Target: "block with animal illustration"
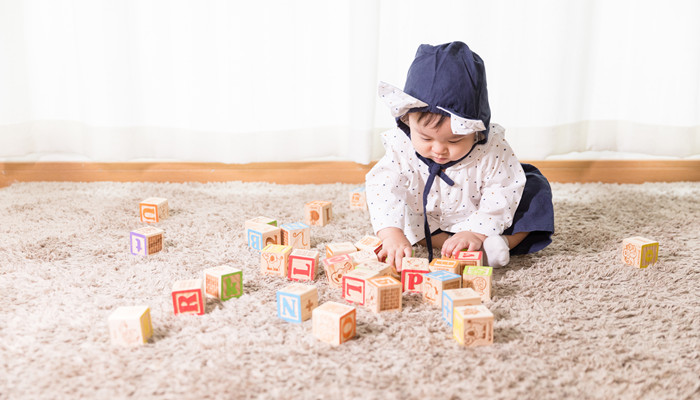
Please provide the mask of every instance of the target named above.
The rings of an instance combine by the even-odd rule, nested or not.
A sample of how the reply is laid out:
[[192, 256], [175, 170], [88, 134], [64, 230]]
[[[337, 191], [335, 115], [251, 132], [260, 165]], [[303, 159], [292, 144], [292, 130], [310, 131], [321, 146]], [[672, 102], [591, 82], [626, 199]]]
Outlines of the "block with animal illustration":
[[132, 254], [144, 256], [156, 253], [162, 250], [163, 246], [163, 238], [164, 230], [150, 226], [146, 226], [135, 230], [130, 233], [130, 249]]
[[350, 200], [350, 208], [360, 210], [367, 210], [366, 191], [364, 186], [360, 186], [351, 190], [349, 194]]
[[444, 290], [457, 289], [461, 287], [462, 281], [462, 276], [452, 272], [439, 270], [428, 273], [424, 275], [424, 280], [422, 285], [423, 297], [425, 301], [438, 307], [442, 307], [442, 295]]
[[639, 268], [645, 268], [656, 263], [658, 259], [659, 242], [642, 237], [631, 237], [623, 240], [622, 247], [622, 260], [624, 264]]
[[311, 249], [310, 233], [310, 229], [309, 225], [299, 222], [294, 223], [288, 223], [280, 225], [281, 233], [281, 244], [290, 246], [296, 249]]
[[402, 286], [400, 281], [390, 276], [377, 276], [367, 280], [365, 300], [365, 306], [371, 311], [376, 313], [386, 311], [401, 311], [402, 305]]
[[153, 332], [149, 306], [123, 306], [117, 308], [108, 318], [111, 342], [114, 345], [125, 346], [140, 345], [145, 343], [152, 337]]
[[471, 305], [478, 305], [482, 303], [480, 294], [470, 288], [461, 288], [457, 289], [452, 289], [444, 290], [442, 296], [442, 319], [451, 327], [453, 323], [453, 311], [455, 307]]
[[356, 308], [352, 306], [330, 301], [324, 303], [317, 307], [312, 311], [312, 332], [315, 337], [324, 342], [334, 345], [339, 345], [355, 337], [356, 333]]
[[398, 276], [395, 268], [391, 265], [382, 262], [376, 261], [368, 261], [357, 264], [355, 268], [358, 269], [366, 269], [370, 270], [375, 271], [381, 276]]
[[373, 252], [377, 255], [381, 250], [383, 245], [381, 239], [375, 236], [370, 235], [366, 235], [354, 244], [357, 249], [362, 250], [368, 250]]
[[327, 258], [323, 259], [324, 268], [329, 284], [332, 288], [342, 288], [342, 279], [344, 274], [351, 271], [356, 267], [350, 256], [346, 254]]
[[292, 247], [278, 244], [270, 244], [261, 250], [261, 262], [260, 266], [262, 274], [274, 275], [282, 277], [287, 277], [287, 268], [290, 255], [292, 251]]
[[378, 257], [374, 252], [367, 250], [360, 250], [348, 254], [352, 258], [356, 265], [367, 262], [378, 262]]
[[329, 201], [320, 201], [316, 200], [305, 204], [304, 211], [306, 224], [312, 226], [324, 226], [331, 222], [332, 216], [332, 203]]
[[278, 227], [267, 224], [254, 224], [247, 229], [246, 234], [248, 241], [248, 246], [253, 249], [260, 251], [265, 247], [272, 244], [277, 244], [278, 246], [281, 242], [281, 231]]
[[359, 250], [350, 242], [335, 242], [326, 244], [325, 249], [325, 253], [326, 257], [331, 257], [340, 255], [353, 253]]
[[205, 292], [208, 297], [217, 298], [224, 301], [234, 298], [239, 298], [243, 293], [243, 283], [242, 272], [240, 269], [225, 265], [214, 267], [203, 270], [203, 277], [205, 284]]
[[342, 288], [343, 298], [347, 301], [361, 305], [365, 305], [365, 297], [367, 290], [367, 283], [368, 279], [378, 276], [378, 272], [365, 269], [355, 269], [346, 273], [345, 273], [342, 279]]
[[454, 308], [453, 325], [453, 335], [459, 344], [468, 347], [484, 346], [493, 344], [493, 333], [494, 317], [490, 310], [483, 305], [469, 305]]
[[492, 276], [493, 268], [486, 266], [468, 266], [464, 268], [462, 288], [471, 288], [481, 295], [482, 301], [486, 302], [491, 299], [492, 291]]
[[483, 253], [480, 251], [469, 251], [463, 250], [458, 252], [458, 254], [453, 258], [459, 262], [462, 269], [466, 266], [483, 266]]
[[160, 222], [162, 220], [168, 218], [169, 214], [168, 199], [157, 197], [150, 197], [140, 202], [139, 209], [140, 218], [141, 222], [154, 223]]
[[287, 278], [294, 281], [314, 281], [316, 278], [319, 262], [319, 250], [293, 249], [289, 255]]
[[204, 287], [202, 279], [192, 279], [188, 280], [180, 280], [174, 283], [171, 293], [172, 297], [174, 314], [191, 314], [202, 315], [205, 313], [206, 305], [206, 299], [204, 296]]
[[249, 243], [248, 232], [249, 229], [257, 225], [269, 225], [277, 228], [277, 220], [268, 217], [260, 216], [245, 221], [244, 226], [244, 230], [246, 243]]
[[277, 291], [277, 303], [278, 317], [286, 321], [291, 322], [300, 323], [311, 318], [313, 310], [318, 306], [318, 292], [316, 286], [299, 283], [293, 283]]
[[402, 262], [401, 279], [403, 286], [403, 290], [406, 292], [422, 293], [423, 278], [425, 274], [430, 272], [428, 259], [424, 258], [410, 257], [403, 257]]
[[431, 263], [430, 261], [429, 268], [431, 272], [436, 271], [446, 271], [451, 272], [457, 274], [461, 274], [460, 262], [454, 259], [438, 258], [434, 258]]

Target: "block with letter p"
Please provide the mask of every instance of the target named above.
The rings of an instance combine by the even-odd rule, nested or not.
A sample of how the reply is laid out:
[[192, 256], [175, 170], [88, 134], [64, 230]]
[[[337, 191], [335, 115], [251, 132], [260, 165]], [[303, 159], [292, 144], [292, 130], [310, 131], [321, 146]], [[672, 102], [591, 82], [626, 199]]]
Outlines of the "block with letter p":
[[347, 301], [363, 305], [365, 304], [365, 297], [367, 290], [367, 280], [378, 275], [378, 273], [374, 271], [361, 269], [355, 269], [346, 273], [345, 273], [342, 279], [342, 284], [343, 296]]
[[659, 242], [641, 237], [632, 237], [623, 240], [622, 257], [622, 261], [627, 265], [639, 268], [644, 268], [657, 262], [658, 256]]
[[442, 294], [444, 290], [461, 288], [462, 276], [448, 271], [434, 271], [424, 275], [424, 281], [422, 287], [424, 300], [436, 306], [441, 307], [442, 305]]
[[355, 337], [356, 333], [356, 311], [355, 307], [335, 302], [330, 301], [324, 303], [312, 311], [312, 327], [313, 335], [320, 340], [333, 345], [339, 345]]
[[299, 222], [295, 223], [288, 223], [280, 226], [281, 232], [281, 244], [290, 246], [296, 249], [311, 249], [310, 238], [310, 227], [306, 224]]
[[229, 300], [234, 297], [239, 298], [243, 292], [242, 270], [229, 266], [223, 265], [203, 270], [205, 285], [205, 291], [207, 296], [217, 298], [223, 301]]
[[277, 291], [277, 299], [278, 317], [286, 321], [291, 322], [300, 323], [311, 318], [312, 312], [318, 305], [318, 295], [317, 288], [312, 285], [308, 285], [300, 283], [294, 283]]
[[319, 252], [316, 250], [293, 249], [289, 255], [287, 278], [294, 281], [311, 281], [315, 280], [318, 268], [319, 258]]
[[455, 307], [470, 305], [477, 305], [481, 304], [481, 296], [471, 288], [461, 288], [457, 289], [452, 289], [444, 290], [442, 296], [442, 319], [451, 327], [453, 323], [453, 311]]
[[193, 279], [189, 280], [182, 280], [175, 282], [172, 288], [172, 297], [174, 314], [192, 314], [203, 315], [205, 312], [206, 304], [206, 300], [204, 296], [204, 288], [202, 279]]
[[154, 223], [160, 222], [163, 219], [167, 218], [169, 214], [168, 202], [166, 198], [150, 197], [140, 202], [139, 209], [140, 218], [141, 222]]
[[471, 288], [481, 295], [482, 301], [488, 301], [491, 299], [492, 285], [492, 274], [493, 268], [486, 266], [468, 266], [464, 268], [463, 279], [463, 283], [462, 287], [467, 288]]
[[129, 306], [117, 308], [109, 317], [108, 321], [112, 345], [124, 345], [128, 346], [142, 344], [146, 343], [153, 333], [149, 306]]
[[430, 272], [429, 267], [429, 263], [427, 259], [423, 258], [409, 257], [402, 258], [401, 280], [403, 285], [403, 290], [406, 292], [422, 293], [423, 276]]

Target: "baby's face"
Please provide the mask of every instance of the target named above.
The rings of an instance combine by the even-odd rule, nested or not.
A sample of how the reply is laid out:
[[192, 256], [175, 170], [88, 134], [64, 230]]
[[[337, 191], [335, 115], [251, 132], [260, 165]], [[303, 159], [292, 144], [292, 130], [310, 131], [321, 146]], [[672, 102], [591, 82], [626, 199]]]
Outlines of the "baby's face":
[[431, 125], [426, 126], [418, 122], [416, 113], [410, 113], [408, 123], [411, 134], [411, 141], [417, 153], [440, 164], [444, 164], [449, 162], [458, 160], [466, 155], [470, 150], [474, 143], [475, 134], [463, 135], [456, 135], [452, 133], [450, 119], [446, 118], [442, 124], [438, 126]]

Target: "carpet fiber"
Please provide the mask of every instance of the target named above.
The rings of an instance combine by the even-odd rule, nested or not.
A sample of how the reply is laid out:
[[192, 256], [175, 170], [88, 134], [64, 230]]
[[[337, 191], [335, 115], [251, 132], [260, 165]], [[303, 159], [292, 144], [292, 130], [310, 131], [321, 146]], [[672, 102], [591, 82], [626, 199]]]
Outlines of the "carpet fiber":
[[[423, 303], [418, 295], [404, 295], [404, 311], [378, 314], [358, 308], [357, 338], [336, 348], [319, 341], [311, 334], [311, 320], [296, 325], [277, 318], [275, 292], [288, 282], [259, 273], [260, 254], [245, 247], [243, 221], [261, 215], [275, 218], [282, 223], [302, 220], [304, 202], [331, 199], [335, 218], [330, 225], [312, 229], [312, 246], [320, 250], [327, 242], [354, 241], [371, 231], [367, 212], [349, 210], [349, 185], [282, 185], [234, 182], [205, 184], [99, 183], [20, 183], [0, 190], [0, 398], [156, 398], [421, 399], [425, 398], [536, 399], [588, 398], [595, 399], [700, 399], [700, 183], [624, 185], [598, 184], [553, 184], [557, 231], [553, 244], [538, 254], [514, 257], [508, 267], [494, 271], [494, 298], [487, 306], [496, 315], [493, 346], [463, 349], [453, 340], [437, 309]], [[203, 269], [223, 264], [243, 269], [245, 295], [225, 302], [210, 301], [204, 316], [173, 316], [170, 289], [175, 280], [200, 277]], [[144, 225], [138, 220], [138, 202], [152, 195], [169, 199], [170, 217], [156, 225], [165, 230], [163, 251], [148, 257], [137, 257], [129, 253], [129, 232]], [[126, 348], [111, 346], [107, 321], [115, 307], [142, 304], [150, 306], [155, 336], [144, 346]], [[622, 238], [640, 235], [660, 241], [659, 262], [645, 270], [626, 266], [618, 260]], [[329, 288], [322, 274], [316, 282], [321, 301], [343, 301], [339, 290]], [[417, 256], [426, 256], [425, 248], [416, 247]]]

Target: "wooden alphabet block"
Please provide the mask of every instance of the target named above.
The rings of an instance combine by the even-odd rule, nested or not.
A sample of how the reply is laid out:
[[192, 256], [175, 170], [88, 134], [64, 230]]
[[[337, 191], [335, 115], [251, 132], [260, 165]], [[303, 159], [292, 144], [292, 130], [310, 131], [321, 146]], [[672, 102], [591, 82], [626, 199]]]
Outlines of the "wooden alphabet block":
[[326, 257], [331, 257], [340, 255], [353, 253], [359, 250], [350, 242], [339, 242], [335, 243], [330, 243], [325, 246], [325, 253]]
[[137, 345], [146, 343], [153, 333], [149, 306], [129, 306], [127, 307], [119, 307], [109, 316], [108, 320], [111, 342], [114, 345], [122, 345], [126, 346]]
[[257, 225], [269, 225], [277, 228], [277, 221], [268, 217], [260, 216], [249, 220], [246, 220], [244, 224], [245, 234], [245, 239], [248, 244], [248, 230], [253, 227]]
[[265, 247], [272, 244], [277, 244], [278, 246], [281, 242], [281, 232], [280, 228], [266, 224], [254, 224], [248, 228], [246, 234], [249, 247], [254, 249], [260, 251]]
[[381, 250], [383, 245], [381, 239], [375, 236], [368, 235], [365, 236], [354, 244], [357, 249], [362, 250], [368, 250], [373, 252], [377, 255]]
[[130, 249], [132, 254], [144, 256], [153, 254], [162, 250], [163, 246], [163, 230], [155, 227], [147, 226], [149, 227], [143, 227], [135, 230], [130, 233]]
[[293, 249], [289, 256], [288, 271], [287, 276], [289, 280], [298, 281], [314, 281], [317, 273], [319, 261], [319, 252], [316, 250]]
[[350, 255], [356, 265], [358, 265], [367, 262], [378, 262], [378, 257], [374, 252], [367, 250], [360, 250], [347, 254]]
[[296, 249], [311, 249], [310, 236], [310, 227], [306, 224], [299, 222], [295, 223], [288, 223], [280, 226], [281, 232], [281, 244], [290, 246]]
[[203, 271], [205, 286], [205, 291], [207, 296], [219, 299], [225, 301], [235, 297], [238, 298], [243, 294], [243, 282], [241, 270], [230, 266], [224, 265], [206, 269]]
[[356, 307], [329, 301], [312, 310], [312, 327], [313, 335], [320, 340], [333, 345], [339, 345], [355, 337], [356, 333]]
[[350, 191], [350, 209], [366, 210], [368, 209], [367, 205], [366, 196], [366, 191], [364, 186], [360, 186]]
[[163, 219], [168, 218], [169, 214], [168, 202], [166, 198], [150, 197], [140, 202], [139, 209], [140, 218], [141, 222], [154, 223], [160, 222]]
[[460, 262], [454, 259], [434, 258], [429, 266], [430, 271], [446, 271], [451, 272], [457, 274], [461, 274], [462, 269], [460, 267]]
[[444, 290], [442, 296], [442, 318], [451, 328], [453, 324], [453, 312], [455, 307], [470, 305], [478, 305], [482, 303], [481, 299], [481, 295], [470, 288], [460, 288], [458, 289], [452, 289]]
[[454, 337], [460, 345], [471, 347], [489, 345], [493, 344], [493, 329], [494, 317], [488, 308], [483, 305], [469, 305], [471, 306], [454, 307], [453, 332]]
[[376, 261], [365, 261], [367, 262], [358, 263], [354, 269], [365, 269], [375, 271], [377, 272], [379, 276], [392, 276], [396, 275], [398, 276], [396, 271], [394, 267], [388, 264], [382, 262]]
[[440, 307], [442, 306], [442, 295], [444, 290], [461, 288], [462, 276], [448, 271], [434, 271], [424, 275], [424, 279], [422, 287], [424, 300], [431, 304]]
[[181, 280], [174, 283], [172, 290], [172, 295], [174, 314], [194, 314], [201, 315], [205, 314], [206, 302], [204, 295], [203, 279], [192, 279], [190, 280]]
[[469, 251], [463, 250], [458, 252], [457, 256], [453, 259], [459, 261], [462, 270], [466, 266], [483, 266], [483, 253], [480, 251]]
[[365, 296], [365, 306], [373, 312], [377, 313], [384, 311], [401, 311], [402, 305], [402, 285], [398, 280], [390, 276], [377, 276], [367, 280], [367, 292]]
[[318, 294], [316, 286], [299, 283], [294, 283], [285, 287], [277, 292], [277, 297], [278, 317], [289, 322], [300, 323], [311, 318], [312, 312], [318, 305]]
[[622, 247], [622, 261], [627, 265], [639, 268], [644, 268], [657, 262], [658, 258], [659, 243], [656, 241], [641, 237], [632, 237], [623, 240]]
[[378, 276], [378, 273], [374, 271], [363, 269], [355, 269], [344, 274], [342, 281], [343, 296], [345, 300], [361, 305], [365, 305], [365, 297], [367, 290], [367, 279]]
[[424, 258], [408, 257], [404, 257], [402, 260], [401, 280], [403, 285], [403, 290], [406, 292], [422, 293], [423, 276], [427, 273], [430, 272], [428, 260]]
[[324, 226], [331, 222], [332, 216], [332, 203], [329, 201], [311, 201], [313, 202], [306, 203], [304, 211], [305, 215], [305, 221], [307, 225], [314, 226]]
[[342, 288], [342, 279], [344, 274], [351, 271], [356, 267], [350, 256], [346, 254], [338, 256], [330, 257], [323, 260], [325, 272], [330, 286], [336, 288]]
[[492, 274], [493, 268], [485, 266], [467, 266], [464, 270], [462, 287], [467, 288], [471, 288], [481, 295], [482, 301], [488, 301], [491, 299], [492, 283]]
[[263, 274], [274, 275], [283, 277], [287, 277], [287, 268], [289, 261], [289, 256], [292, 250], [291, 246], [280, 245], [276, 244], [269, 244], [261, 252], [261, 271]]

